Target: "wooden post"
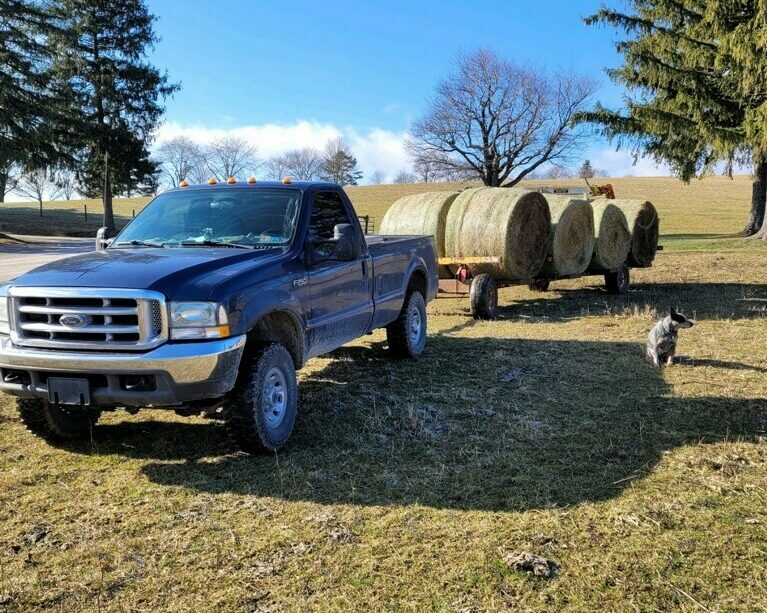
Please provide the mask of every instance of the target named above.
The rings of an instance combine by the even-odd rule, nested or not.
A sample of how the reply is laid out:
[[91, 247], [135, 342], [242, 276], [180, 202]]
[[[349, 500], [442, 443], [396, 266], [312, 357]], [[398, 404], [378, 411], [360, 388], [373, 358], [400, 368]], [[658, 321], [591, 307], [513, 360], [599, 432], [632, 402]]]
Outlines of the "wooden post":
[[84, 217], [86, 224], [88, 220], [87, 205], [87, 204], [84, 204]]

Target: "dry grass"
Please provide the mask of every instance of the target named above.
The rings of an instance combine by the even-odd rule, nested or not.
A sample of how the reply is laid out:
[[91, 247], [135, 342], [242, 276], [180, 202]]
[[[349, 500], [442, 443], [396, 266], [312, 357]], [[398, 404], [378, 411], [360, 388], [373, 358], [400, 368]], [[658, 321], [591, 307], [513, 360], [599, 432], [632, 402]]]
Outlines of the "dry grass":
[[[299, 424], [290, 446], [275, 457], [250, 457], [233, 451], [218, 423], [157, 412], [106, 415], [89, 443], [54, 448], [27, 434], [17, 421], [10, 397], [0, 397], [0, 609], [15, 610], [445, 610], [692, 610], [747, 611], [767, 609], [767, 410], [764, 379], [767, 372], [767, 275], [762, 244], [752, 241], [729, 252], [700, 251], [711, 239], [687, 238], [690, 253], [660, 252], [652, 269], [635, 271], [635, 287], [625, 298], [604, 295], [594, 277], [558, 283], [545, 295], [514, 288], [501, 291], [502, 315], [498, 322], [471, 321], [466, 299], [440, 299], [430, 305], [430, 337], [424, 357], [412, 363], [388, 358], [380, 332], [310, 364], [301, 374]], [[642, 361], [642, 345], [652, 323], [672, 304], [697, 319], [698, 325], [680, 336], [681, 363], [659, 372]], [[746, 210], [736, 193], [730, 206], [698, 210], [685, 228], [657, 197], [663, 227], [677, 234], [729, 234], [740, 228]], [[542, 555], [562, 566], [558, 578], [547, 580], [509, 569], [503, 558], [520, 550]]]

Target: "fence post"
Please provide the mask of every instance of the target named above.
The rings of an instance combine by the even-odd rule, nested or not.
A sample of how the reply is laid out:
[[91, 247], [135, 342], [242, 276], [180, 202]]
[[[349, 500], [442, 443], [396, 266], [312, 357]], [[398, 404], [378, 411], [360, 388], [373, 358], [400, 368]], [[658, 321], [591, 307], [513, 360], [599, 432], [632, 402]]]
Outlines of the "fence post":
[[87, 224], [88, 219], [87, 206], [87, 204], [84, 204], [84, 219]]
[[132, 218], [135, 218], [135, 209], [132, 209]]

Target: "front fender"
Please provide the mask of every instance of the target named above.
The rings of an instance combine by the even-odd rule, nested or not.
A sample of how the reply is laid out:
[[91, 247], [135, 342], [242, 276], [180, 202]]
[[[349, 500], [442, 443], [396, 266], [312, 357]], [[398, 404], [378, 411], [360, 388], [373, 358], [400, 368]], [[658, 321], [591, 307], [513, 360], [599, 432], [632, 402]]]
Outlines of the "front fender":
[[263, 290], [233, 297], [229, 305], [230, 327], [233, 334], [246, 334], [254, 327], [259, 320], [274, 312], [284, 312], [290, 315], [303, 333], [306, 327], [302, 306], [297, 297], [285, 291], [279, 290]]

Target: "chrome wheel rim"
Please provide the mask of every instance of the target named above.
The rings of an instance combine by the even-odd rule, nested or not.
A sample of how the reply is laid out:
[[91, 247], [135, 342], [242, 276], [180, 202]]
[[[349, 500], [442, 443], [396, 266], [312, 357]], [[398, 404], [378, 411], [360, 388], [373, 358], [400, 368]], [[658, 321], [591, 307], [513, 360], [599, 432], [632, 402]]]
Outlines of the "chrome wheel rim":
[[280, 426], [284, 420], [287, 411], [288, 397], [287, 380], [283, 371], [277, 367], [271, 367], [266, 375], [262, 396], [261, 408], [265, 421], [270, 428], [276, 428]]
[[422, 333], [423, 325], [421, 313], [416, 304], [412, 304], [409, 309], [408, 318], [408, 328], [410, 339], [413, 344], [416, 344], [420, 341]]

